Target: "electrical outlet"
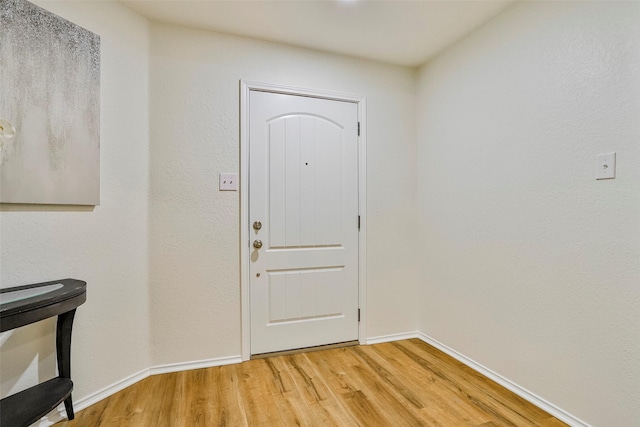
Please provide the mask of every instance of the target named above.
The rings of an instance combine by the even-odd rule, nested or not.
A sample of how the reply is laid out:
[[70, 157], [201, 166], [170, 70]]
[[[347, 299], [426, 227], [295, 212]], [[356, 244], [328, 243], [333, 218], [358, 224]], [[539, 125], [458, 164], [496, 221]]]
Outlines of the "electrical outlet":
[[596, 180], [605, 179], [615, 179], [616, 159], [616, 154], [614, 151], [613, 153], [609, 153], [597, 155], [596, 166]]
[[238, 191], [238, 178], [237, 174], [233, 173], [220, 173], [219, 178], [219, 190], [224, 191]]

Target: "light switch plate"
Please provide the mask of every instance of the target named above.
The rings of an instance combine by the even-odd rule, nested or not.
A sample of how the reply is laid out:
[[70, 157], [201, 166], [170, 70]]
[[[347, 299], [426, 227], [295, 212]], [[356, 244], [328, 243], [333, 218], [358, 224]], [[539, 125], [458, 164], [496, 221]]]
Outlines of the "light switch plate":
[[616, 153], [615, 152], [602, 154], [597, 155], [596, 166], [596, 180], [605, 179], [615, 179], [616, 159]]
[[238, 191], [238, 178], [237, 174], [233, 173], [220, 173], [219, 178], [219, 190], [224, 191]]

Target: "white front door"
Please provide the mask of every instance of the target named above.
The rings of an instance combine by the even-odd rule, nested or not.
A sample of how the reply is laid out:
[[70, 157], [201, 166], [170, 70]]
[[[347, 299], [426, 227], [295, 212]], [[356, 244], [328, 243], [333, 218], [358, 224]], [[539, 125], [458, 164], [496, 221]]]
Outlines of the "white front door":
[[252, 90], [249, 94], [249, 188], [250, 282], [251, 354], [257, 354], [358, 340], [358, 114], [357, 103]]

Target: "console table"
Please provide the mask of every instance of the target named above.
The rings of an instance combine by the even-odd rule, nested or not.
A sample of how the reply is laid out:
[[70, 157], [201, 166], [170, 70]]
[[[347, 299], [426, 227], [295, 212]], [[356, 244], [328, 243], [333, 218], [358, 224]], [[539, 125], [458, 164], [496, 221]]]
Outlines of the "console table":
[[71, 394], [73, 386], [70, 375], [70, 352], [72, 327], [76, 308], [86, 301], [86, 282], [74, 279], [63, 279], [54, 281], [0, 289], [0, 333], [52, 317], [57, 315], [56, 342], [58, 377], [52, 379], [0, 400], [0, 426], [29, 426], [44, 416], [63, 402], [69, 421], [74, 418]]

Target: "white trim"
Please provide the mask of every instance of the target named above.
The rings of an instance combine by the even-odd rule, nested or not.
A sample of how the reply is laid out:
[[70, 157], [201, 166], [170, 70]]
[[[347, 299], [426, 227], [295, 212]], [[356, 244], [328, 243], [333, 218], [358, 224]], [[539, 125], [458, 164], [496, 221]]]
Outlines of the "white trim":
[[[74, 412], [78, 412], [130, 386], [148, 377], [153, 375], [177, 372], [188, 370], [199, 369], [233, 364], [242, 362], [241, 356], [229, 356], [204, 360], [161, 365], [145, 369], [129, 376], [85, 397], [74, 402]], [[39, 421], [36, 425], [39, 427], [47, 427], [59, 422], [67, 419], [65, 409], [63, 403], [61, 405]]]
[[532, 404], [542, 409], [558, 419], [574, 427], [591, 427], [591, 425], [528, 390], [488, 368], [429, 336], [421, 332], [417, 332], [418, 338], [430, 345], [440, 350], [484, 376], [490, 379], [514, 393]]
[[367, 338], [366, 344], [369, 345], [377, 344], [396, 341], [408, 339], [412, 339], [417, 338], [422, 339], [419, 332], [415, 331], [414, 332], [393, 334]]
[[149, 369], [149, 376], [161, 374], [178, 372], [182, 371], [207, 368], [241, 363], [243, 358], [239, 355], [235, 356], [231, 356], [205, 360], [161, 365], [156, 366]]
[[367, 285], [367, 256], [366, 252], [367, 244], [366, 238], [367, 234], [367, 200], [366, 196], [367, 192], [367, 175], [366, 171], [367, 165], [366, 145], [367, 131], [367, 120], [366, 97], [360, 97], [358, 103], [358, 120], [360, 124], [360, 133], [358, 141], [358, 149], [359, 163], [358, 167], [359, 203], [360, 227], [359, 238], [359, 307], [360, 311], [359, 334], [359, 340], [360, 344], [366, 343], [367, 332]]
[[[358, 103], [362, 102], [365, 98], [363, 96], [346, 93], [313, 89], [282, 85], [257, 82], [254, 81], [240, 80], [242, 93], [247, 89], [247, 96], [249, 90], [286, 94], [319, 98], [342, 101]], [[245, 100], [248, 101], [248, 96]]]
[[248, 230], [249, 224], [249, 190], [249, 181], [248, 177], [249, 169], [248, 141], [249, 129], [249, 96], [252, 85], [248, 82], [240, 81], [241, 86], [240, 101], [240, 196], [240, 253], [241, 257], [240, 264], [240, 283], [241, 305], [241, 352], [242, 360], [246, 361], [250, 359], [250, 309], [249, 286], [249, 234]]
[[249, 95], [251, 90], [320, 98], [357, 103], [358, 109], [358, 119], [360, 123], [360, 136], [358, 140], [359, 210], [361, 225], [359, 236], [359, 303], [360, 312], [359, 341], [363, 345], [366, 341], [366, 321], [367, 317], [366, 302], [366, 232], [367, 226], [366, 201], [366, 100], [364, 96], [327, 91], [240, 80], [240, 87], [240, 246], [240, 266], [242, 355], [243, 362], [250, 359], [250, 333], [249, 258], [249, 186], [248, 182], [249, 164]]

